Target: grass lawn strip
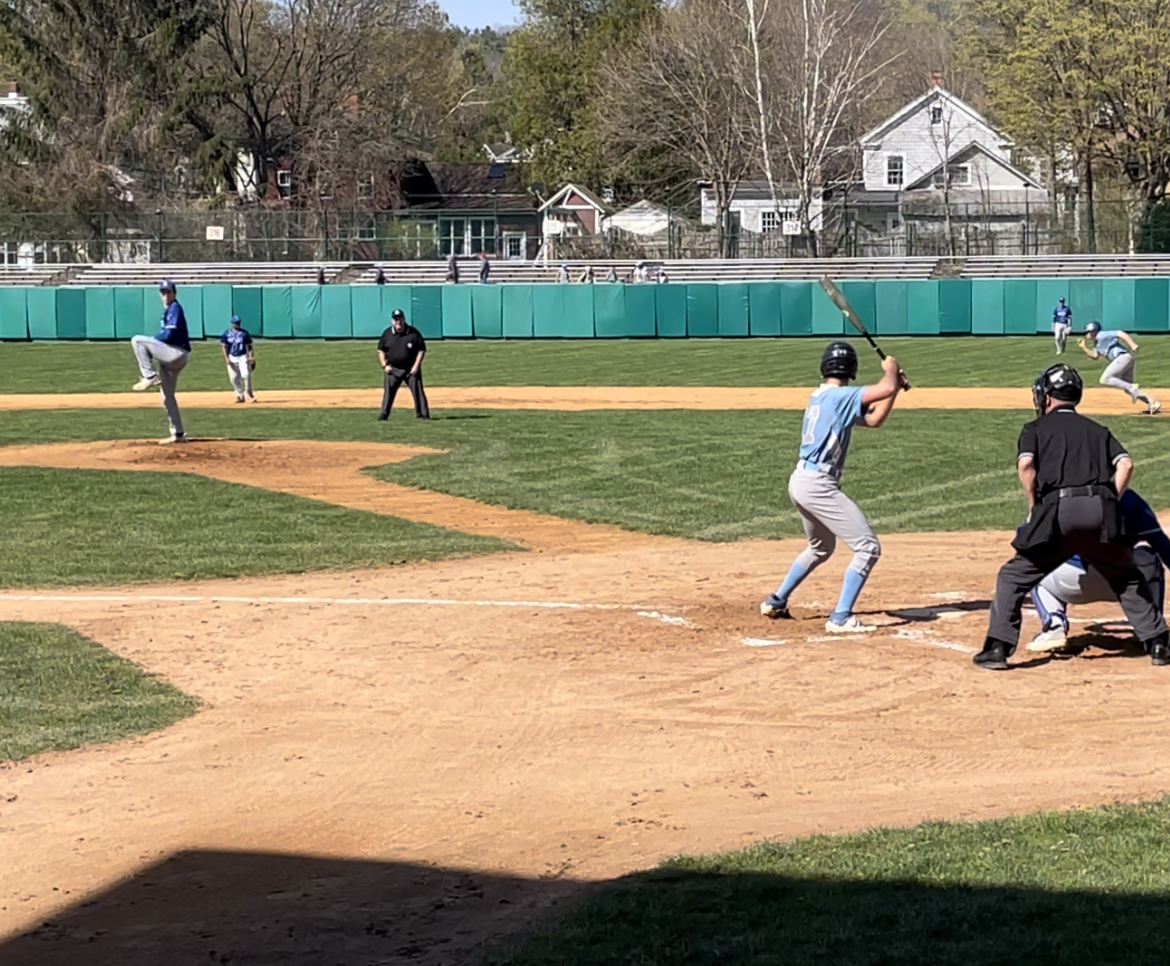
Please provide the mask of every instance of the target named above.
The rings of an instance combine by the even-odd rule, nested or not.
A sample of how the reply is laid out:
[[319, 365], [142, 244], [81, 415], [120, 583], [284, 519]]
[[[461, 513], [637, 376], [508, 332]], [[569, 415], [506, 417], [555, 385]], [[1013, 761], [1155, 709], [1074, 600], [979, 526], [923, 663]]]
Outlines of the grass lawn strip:
[[0, 469], [0, 531], [6, 535], [0, 546], [0, 586], [11, 588], [131, 583], [374, 567], [510, 549], [503, 541], [261, 489], [225, 483], [187, 474], [48, 469], [18, 467]]
[[[369, 412], [349, 410], [193, 410], [186, 415], [193, 432], [206, 436], [383, 441], [429, 445], [449, 452], [374, 469], [377, 478], [507, 507], [654, 533], [718, 541], [798, 535], [802, 528], [787, 496], [787, 482], [796, 458], [801, 413], [740, 411], [448, 412], [428, 423], [406, 418], [378, 424]], [[881, 431], [856, 433], [843, 484], [881, 532], [1012, 529], [1026, 511], [1015, 474], [1016, 439], [1027, 412], [898, 410]], [[12, 412], [0, 419], [0, 443], [142, 438], [158, 432], [159, 412], [109, 410], [88, 412]], [[1170, 507], [1170, 437], [1155, 420], [1112, 416], [1104, 419], [1136, 458], [1135, 487], [1156, 508]], [[157, 509], [119, 485], [103, 491], [108, 536], [124, 530], [128, 536], [113, 545], [139, 548], [147, 542], [134, 534], [146, 527], [156, 545], [166, 544], [171, 528], [149, 524]], [[58, 540], [75, 525], [75, 507], [58, 507], [51, 492], [19, 494], [24, 519], [50, 514], [65, 527]], [[261, 535], [282, 529], [262, 508], [255, 491], [243, 490], [233, 516]], [[230, 528], [224, 525], [224, 506], [209, 497], [197, 528], [202, 540], [231, 542]], [[304, 566], [342, 539], [325, 534], [318, 548], [306, 547]], [[397, 535], [410, 532], [396, 523], [383, 524]], [[192, 555], [197, 546], [174, 530]], [[331, 566], [347, 566], [343, 550]], [[263, 538], [250, 553], [266, 552]]]
[[1044, 963], [1149, 966], [1165, 962], [1170, 922], [1170, 799], [1155, 803], [1040, 814], [976, 823], [931, 823], [907, 830], [875, 830], [860, 835], [808, 838], [785, 844], [765, 844], [725, 855], [676, 858], [655, 870], [599, 886], [590, 897], [534, 934], [490, 953], [486, 966], [586, 966], [632, 962], [646, 966], [715, 963], [735, 965], [848, 963], [852, 966], [983, 966]]
[[19, 760], [42, 752], [72, 749], [87, 744], [110, 742], [131, 735], [145, 734], [165, 728], [196, 712], [199, 702], [79, 634], [60, 625], [45, 623], [0, 622], [0, 761]]
[[[817, 378], [820, 355], [830, 336], [810, 338], [656, 340], [430, 341], [424, 372], [428, 384], [435, 386], [806, 386]], [[884, 350], [898, 357], [919, 387], [1029, 386], [1039, 371], [1056, 361], [1050, 336], [1028, 336], [880, 338]], [[36, 343], [0, 343], [0, 391], [8, 393], [80, 392], [126, 392], [138, 377], [128, 343]], [[296, 341], [258, 342], [257, 394], [276, 389], [373, 388], [383, 383], [374, 341]], [[231, 391], [218, 343], [197, 343], [180, 381], [180, 391]], [[1149, 386], [1170, 386], [1170, 336], [1142, 335], [1139, 341], [1138, 381]], [[1061, 359], [1080, 367], [1088, 384], [1096, 383], [1104, 364], [1090, 361], [1074, 348]], [[863, 380], [880, 379], [878, 358], [856, 337]]]

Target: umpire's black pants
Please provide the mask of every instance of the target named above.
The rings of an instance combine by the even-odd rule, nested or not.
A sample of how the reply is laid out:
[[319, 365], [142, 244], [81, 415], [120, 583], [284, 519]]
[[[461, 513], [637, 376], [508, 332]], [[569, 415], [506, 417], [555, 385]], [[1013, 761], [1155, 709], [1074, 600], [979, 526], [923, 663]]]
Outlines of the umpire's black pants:
[[415, 413], [418, 417], [429, 418], [429, 408], [422, 380], [421, 367], [418, 373], [411, 373], [407, 370], [392, 367], [384, 374], [384, 392], [382, 404], [379, 416], [383, 419], [388, 418], [396, 395], [401, 384], [405, 381], [412, 393]]
[[991, 606], [987, 640], [1007, 644], [1009, 653], [1018, 645], [1023, 601], [1035, 586], [1050, 572], [1073, 556], [1078, 555], [1101, 574], [1117, 598], [1138, 639], [1144, 643], [1151, 642], [1166, 632], [1167, 626], [1155, 602], [1154, 593], [1134, 561], [1132, 547], [1123, 543], [1103, 543], [1101, 537], [1105, 511], [1101, 497], [1087, 496], [1061, 500], [1057, 509], [1057, 531], [1048, 543], [1017, 554], [1001, 568], [998, 575], [995, 596]]

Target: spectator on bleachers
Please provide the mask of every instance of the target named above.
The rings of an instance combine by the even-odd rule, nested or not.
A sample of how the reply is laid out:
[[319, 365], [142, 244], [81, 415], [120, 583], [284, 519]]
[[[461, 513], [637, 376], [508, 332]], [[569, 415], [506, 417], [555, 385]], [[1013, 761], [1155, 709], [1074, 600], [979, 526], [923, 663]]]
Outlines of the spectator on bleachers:
[[375, 285], [386, 285], [386, 278], [385, 273], [382, 267], [378, 266], [375, 278]]
[[557, 279], [558, 283], [568, 283], [570, 280], [570, 274], [568, 265], [566, 263], [562, 263], [559, 268]]
[[448, 269], [445, 281], [451, 283], [459, 283], [459, 272], [456, 253], [453, 250], [448, 259]]
[[658, 284], [666, 284], [668, 280], [667, 274], [664, 268], [660, 268], [657, 273], [657, 280], [656, 278]]
[[590, 264], [582, 273], [578, 281], [581, 283], [587, 283], [592, 284], [595, 280], [594, 269]]
[[487, 252], [480, 252], [481, 265], [479, 271], [479, 281], [482, 285], [488, 283], [491, 270], [491, 265]]
[[325, 270], [324, 266], [320, 266], [318, 270], [317, 277], [317, 283], [320, 287], [327, 283]]
[[617, 272], [615, 266], [610, 265], [606, 274], [605, 281], [609, 283], [616, 283], [618, 280]]
[[637, 283], [645, 283], [648, 281], [649, 273], [648, 267], [644, 261], [639, 261], [636, 266], [634, 273], [634, 281]]

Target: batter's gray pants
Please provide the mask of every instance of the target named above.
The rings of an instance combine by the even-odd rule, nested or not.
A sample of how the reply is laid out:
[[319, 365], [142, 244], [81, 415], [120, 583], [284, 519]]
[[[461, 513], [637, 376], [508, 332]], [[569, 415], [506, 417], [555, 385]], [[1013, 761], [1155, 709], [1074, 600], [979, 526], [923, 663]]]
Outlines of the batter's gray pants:
[[1149, 400], [1145, 393], [1141, 393], [1134, 382], [1135, 358], [1127, 352], [1122, 352], [1106, 366], [1099, 380], [1101, 385], [1119, 389], [1127, 393], [1134, 402], [1140, 400], [1149, 404]]
[[880, 542], [860, 509], [840, 489], [838, 481], [827, 474], [798, 467], [790, 477], [789, 494], [803, 521], [804, 529], [809, 545], [797, 558], [796, 562], [810, 572], [828, 559], [833, 553], [839, 538], [855, 553], [849, 567], [863, 576], [868, 576], [881, 554]]
[[182, 436], [184, 432], [180, 413], [175, 394], [179, 372], [185, 367], [189, 359], [189, 352], [169, 345], [151, 337], [139, 335], [131, 338], [131, 344], [143, 378], [150, 379], [156, 374], [152, 363], [157, 362], [162, 400], [167, 416], [172, 436]]

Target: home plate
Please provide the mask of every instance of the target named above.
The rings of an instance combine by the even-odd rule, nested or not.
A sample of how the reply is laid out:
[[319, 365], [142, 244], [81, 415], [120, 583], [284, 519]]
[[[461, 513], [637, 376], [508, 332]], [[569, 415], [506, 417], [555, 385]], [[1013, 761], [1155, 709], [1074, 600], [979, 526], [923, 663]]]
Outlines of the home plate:
[[744, 645], [751, 647], [768, 647], [789, 643], [786, 639], [777, 640], [771, 639], [747, 638], [740, 639]]

